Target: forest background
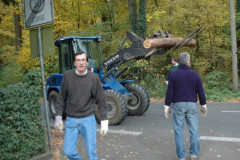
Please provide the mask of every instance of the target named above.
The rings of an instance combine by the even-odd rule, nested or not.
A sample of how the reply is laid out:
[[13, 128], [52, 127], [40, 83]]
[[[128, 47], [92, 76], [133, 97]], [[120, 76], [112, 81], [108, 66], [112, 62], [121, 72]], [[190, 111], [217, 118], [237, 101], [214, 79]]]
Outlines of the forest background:
[[[190, 48], [184, 47], [175, 51], [170, 51], [162, 55], [155, 55], [151, 57], [150, 61], [142, 60], [136, 63], [121, 79], [134, 79], [145, 87], [152, 98], [164, 98], [167, 86], [163, 83], [171, 64], [171, 58], [176, 56], [183, 51], [188, 52], [191, 56], [191, 67], [199, 73], [202, 79], [208, 100], [217, 101], [225, 101], [238, 100], [240, 93], [233, 93], [232, 80], [232, 61], [231, 40], [229, 0], [54, 0], [54, 8], [55, 22], [53, 23], [54, 31], [54, 38], [69, 36], [102, 36], [101, 48], [102, 54], [106, 58], [116, 53], [126, 33], [130, 29], [143, 38], [151, 36], [154, 31], [167, 31], [177, 37], [184, 37], [193, 31], [200, 27], [206, 27], [204, 31], [196, 37], [197, 43], [196, 47]], [[0, 0], [0, 86], [2, 87], [25, 80], [24, 74], [34, 71], [40, 71], [40, 63], [39, 58], [31, 58], [29, 31], [23, 28], [22, 13], [22, 4], [21, 0]], [[55, 56], [44, 57], [45, 78], [58, 71], [58, 59], [56, 51]], [[235, 1], [235, 11], [238, 52], [238, 59], [240, 57], [239, 49], [240, 45], [240, 1]], [[240, 69], [238, 60], [238, 68]]]

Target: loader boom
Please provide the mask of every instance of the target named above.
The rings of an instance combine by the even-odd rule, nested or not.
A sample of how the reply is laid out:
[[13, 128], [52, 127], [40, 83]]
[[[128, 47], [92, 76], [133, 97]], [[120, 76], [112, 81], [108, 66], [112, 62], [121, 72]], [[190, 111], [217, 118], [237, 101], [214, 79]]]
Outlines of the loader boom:
[[[187, 37], [183, 38], [175, 38], [170, 34], [166, 31], [164, 33], [161, 31], [155, 32], [149, 39], [145, 40], [139, 37], [131, 31], [129, 30], [127, 31], [123, 41], [120, 46], [119, 50], [112, 56], [105, 61], [97, 67], [97, 72], [107, 67], [106, 73], [102, 78], [101, 76], [101, 81], [105, 81], [103, 80], [108, 77], [112, 74], [114, 74], [114, 72], [118, 67], [127, 62], [130, 60], [134, 60], [133, 61], [130, 65], [141, 59], [150, 59], [150, 56], [154, 54], [162, 54], [166, 52], [167, 50], [172, 49], [178, 49], [184, 46], [185, 45], [191, 46], [195, 46], [196, 44], [195, 40], [193, 38], [197, 36], [200, 32], [201, 33], [204, 28], [198, 28], [198, 29], [188, 35]], [[132, 43], [132, 45], [128, 48], [123, 48], [122, 50], [122, 47], [125, 42], [126, 38], [128, 38]], [[118, 77], [126, 71], [129, 66], [127, 66], [117, 74], [116, 78]], [[156, 44], [152, 44], [152, 48], [150, 43], [150, 46], [149, 44], [152, 40]], [[149, 43], [147, 44], [151, 47], [143, 47], [145, 46], [143, 45]]]

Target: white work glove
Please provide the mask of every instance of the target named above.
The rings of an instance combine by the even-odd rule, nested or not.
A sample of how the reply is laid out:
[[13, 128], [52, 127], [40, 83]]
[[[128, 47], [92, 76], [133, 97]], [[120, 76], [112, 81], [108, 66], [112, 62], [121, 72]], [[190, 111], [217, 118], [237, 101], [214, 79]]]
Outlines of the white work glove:
[[165, 81], [165, 84], [168, 85], [168, 81]]
[[168, 114], [169, 113], [171, 113], [171, 108], [169, 106], [165, 105], [164, 106], [164, 111], [166, 119], [169, 119]]
[[207, 114], [207, 108], [206, 104], [204, 105], [200, 105], [200, 111], [202, 116], [206, 116]]
[[58, 130], [62, 132], [63, 130], [63, 125], [62, 116], [56, 116], [55, 119], [55, 123], [54, 127]]
[[107, 134], [108, 130], [109, 120], [103, 120], [102, 122], [101, 120], [101, 125], [100, 134], [103, 136]]

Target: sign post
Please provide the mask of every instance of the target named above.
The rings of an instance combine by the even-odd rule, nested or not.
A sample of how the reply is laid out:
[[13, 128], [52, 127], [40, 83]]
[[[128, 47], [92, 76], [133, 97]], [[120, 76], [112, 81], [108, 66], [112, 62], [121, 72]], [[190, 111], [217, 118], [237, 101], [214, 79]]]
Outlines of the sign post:
[[46, 119], [46, 123], [48, 132], [49, 146], [51, 150], [52, 148], [51, 133], [49, 121], [48, 105], [47, 101], [46, 90], [45, 80], [44, 67], [43, 56], [42, 49], [41, 34], [41, 29], [42, 28], [38, 27], [38, 40], [39, 46], [40, 62], [41, 69], [42, 79], [43, 92], [44, 98], [45, 113]]
[[49, 122], [48, 106], [46, 92], [45, 80], [44, 67], [43, 56], [42, 49], [41, 30], [41, 26], [45, 25], [52, 24], [54, 20], [53, 9], [53, 1], [51, 0], [24, 0], [23, 3], [23, 7], [24, 25], [26, 29], [28, 29], [36, 27], [38, 28], [38, 40], [40, 60], [41, 69], [42, 77], [42, 81], [44, 100], [45, 111], [47, 130], [48, 132], [49, 146], [51, 150], [52, 148], [51, 134]]

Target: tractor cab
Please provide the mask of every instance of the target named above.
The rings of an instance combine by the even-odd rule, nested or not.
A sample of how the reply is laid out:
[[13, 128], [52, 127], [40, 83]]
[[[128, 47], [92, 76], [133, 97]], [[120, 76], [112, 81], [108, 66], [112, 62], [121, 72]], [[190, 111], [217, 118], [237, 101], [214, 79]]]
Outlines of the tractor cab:
[[56, 40], [55, 41], [56, 46], [58, 47], [59, 53], [59, 73], [61, 74], [66, 70], [74, 69], [75, 68], [74, 63], [74, 55], [80, 50], [88, 54], [88, 69], [91, 71], [93, 71], [95, 67], [101, 64], [102, 60], [100, 52], [100, 48], [99, 44], [101, 40], [101, 37], [95, 36], [97, 37], [77, 37], [71, 36], [73, 37], [67, 37], [59, 38]]

